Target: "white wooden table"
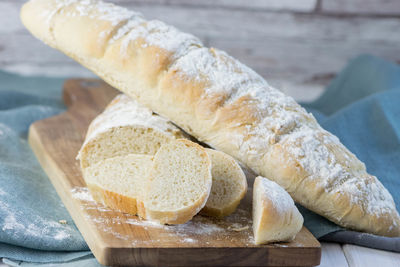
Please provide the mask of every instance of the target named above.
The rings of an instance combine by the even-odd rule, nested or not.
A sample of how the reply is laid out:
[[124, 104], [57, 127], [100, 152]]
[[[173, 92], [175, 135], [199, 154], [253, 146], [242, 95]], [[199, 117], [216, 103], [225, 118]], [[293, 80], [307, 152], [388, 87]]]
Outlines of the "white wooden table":
[[389, 252], [357, 246], [348, 244], [342, 245], [334, 243], [330, 243], [322, 242], [322, 250], [321, 267], [341, 266], [358, 267], [396, 267], [400, 266], [400, 253]]

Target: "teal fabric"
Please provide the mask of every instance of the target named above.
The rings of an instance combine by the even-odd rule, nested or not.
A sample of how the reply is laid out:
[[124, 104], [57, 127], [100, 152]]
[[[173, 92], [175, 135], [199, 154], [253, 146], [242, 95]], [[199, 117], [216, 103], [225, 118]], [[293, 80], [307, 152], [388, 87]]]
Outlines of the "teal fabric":
[[[329, 131], [338, 136], [342, 143], [362, 161], [366, 164], [368, 172], [376, 176], [392, 194], [398, 210], [400, 206], [400, 66], [396, 64], [368, 55], [363, 55], [351, 61], [348, 65], [328, 87], [324, 94], [314, 103], [302, 105], [314, 114], [322, 126]], [[345, 234], [340, 232], [332, 233], [338, 227], [321, 217], [313, 220], [306, 220], [305, 225], [319, 238], [324, 236], [324, 240], [351, 243], [400, 252], [400, 238], [387, 238], [368, 235], [347, 231]]]
[[[75, 261], [85, 257], [87, 263], [90, 258], [94, 266], [99, 266], [96, 261], [50, 182], [37, 161], [28, 144], [26, 139], [29, 126], [32, 122], [57, 114], [65, 110], [61, 96], [63, 79], [35, 77], [26, 78], [0, 71], [0, 257], [6, 257], [10, 263], [15, 260], [14, 264], [23, 264], [19, 261], [42, 263], [51, 262], [62, 263], [70, 263], [73, 267]], [[67, 224], [60, 224], [58, 220], [66, 220]]]
[[[319, 99], [312, 103], [302, 105], [313, 113], [324, 128], [336, 135], [347, 148], [366, 164], [368, 172], [378, 177], [392, 195], [398, 209], [400, 205], [400, 66], [369, 55], [363, 55], [351, 61], [345, 69], [334, 79], [325, 92]], [[305, 223], [318, 238], [332, 231], [336, 226], [321, 217], [319, 220], [311, 220]]]
[[[31, 266], [41, 263], [56, 263], [62, 266], [99, 266], [94, 258], [48, 179], [32, 153], [26, 140], [29, 125], [36, 120], [55, 115], [65, 110], [61, 97], [62, 79], [35, 77], [22, 77], [0, 71], [0, 257], [5, 257], [8, 264]], [[365, 163], [369, 172], [377, 176], [392, 194], [399, 208], [400, 205], [400, 67], [394, 64], [371, 56], [361, 56], [351, 62], [328, 87], [323, 96], [313, 103], [303, 105], [314, 114], [323, 127], [337, 135], [343, 143]], [[399, 238], [391, 239], [370, 235], [368, 242], [357, 242], [360, 233], [346, 231], [323, 218], [301, 207], [299, 207], [305, 218], [305, 224], [315, 236], [333, 241], [352, 243], [392, 250], [390, 244], [399, 248]], [[58, 220], [67, 220], [67, 225], [60, 224]]]

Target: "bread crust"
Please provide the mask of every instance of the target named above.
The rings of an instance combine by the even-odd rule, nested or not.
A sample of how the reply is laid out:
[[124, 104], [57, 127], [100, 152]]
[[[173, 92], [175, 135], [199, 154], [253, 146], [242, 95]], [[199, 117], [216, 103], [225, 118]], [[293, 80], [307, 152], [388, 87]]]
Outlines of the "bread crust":
[[275, 181], [286, 189], [295, 200], [309, 209], [344, 227], [385, 236], [400, 236], [400, 218], [391, 195], [375, 177], [367, 173], [364, 165], [335, 137], [321, 128], [313, 117], [297, 104], [294, 100], [268, 85], [260, 76], [222, 51], [203, 47], [198, 39], [157, 21], [147, 21], [138, 14], [93, 0], [84, 6], [81, 2], [54, 0], [37, 0], [26, 3], [21, 10], [21, 17], [24, 24], [35, 36], [73, 58], [97, 74], [107, 82], [173, 122], [199, 140], [236, 158], [257, 173]]
[[255, 180], [253, 188], [253, 231], [256, 244], [261, 244], [285, 241], [290, 241], [294, 239], [296, 235], [302, 228], [304, 220], [290, 196], [281, 188], [275, 183], [270, 181], [264, 177], [258, 176]]
[[121, 211], [122, 212], [135, 215], [138, 213], [137, 204], [138, 202], [136, 198], [129, 197], [124, 195], [109, 191], [95, 184], [91, 183], [87, 183], [87, 186], [91, 193], [94, 200], [100, 203], [102, 203], [106, 206], [112, 209]]

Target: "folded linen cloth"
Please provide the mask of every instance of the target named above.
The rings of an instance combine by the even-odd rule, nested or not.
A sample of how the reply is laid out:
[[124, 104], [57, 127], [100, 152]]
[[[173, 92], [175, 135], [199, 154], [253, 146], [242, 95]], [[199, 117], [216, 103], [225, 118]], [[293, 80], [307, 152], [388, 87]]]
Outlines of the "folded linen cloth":
[[[6, 262], [11, 265], [33, 266], [37, 263], [57, 263], [66, 266], [99, 266], [94, 258], [48, 179], [32, 153], [26, 140], [29, 125], [36, 120], [55, 115], [65, 110], [61, 98], [62, 78], [26, 77], [0, 72], [0, 257], [4, 257]], [[400, 67], [394, 64], [372, 56], [361, 56], [352, 61], [337, 77], [318, 100], [304, 106], [314, 114], [323, 127], [337, 135], [343, 143], [365, 163], [370, 173], [376, 175], [392, 194], [399, 209], [400, 205]], [[305, 224], [314, 235], [321, 240], [349, 243], [395, 251], [400, 251], [400, 238], [386, 238], [345, 230], [318, 215], [299, 207], [305, 218]], [[66, 220], [68, 224], [60, 224], [58, 220]]]
[[[339, 137], [342, 143], [360, 159], [366, 165], [368, 172], [378, 177], [378, 178], [393, 196], [397, 209], [400, 210], [400, 66], [396, 64], [368, 55], [363, 55], [351, 61], [348, 65], [332, 82], [321, 97], [312, 103], [304, 106], [316, 116], [321, 125], [326, 129]], [[357, 244], [363, 246], [400, 252], [400, 238], [389, 238], [348, 231], [340, 231], [334, 232], [330, 222], [322, 222], [326, 219], [320, 218], [316, 227], [316, 220], [306, 220], [306, 224], [314, 235], [322, 240], [337, 242]]]

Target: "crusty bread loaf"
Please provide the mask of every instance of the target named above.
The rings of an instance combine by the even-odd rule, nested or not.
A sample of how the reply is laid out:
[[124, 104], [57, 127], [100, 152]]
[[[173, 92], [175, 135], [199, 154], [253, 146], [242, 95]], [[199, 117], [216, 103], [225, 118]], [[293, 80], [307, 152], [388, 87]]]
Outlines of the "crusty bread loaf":
[[255, 242], [257, 244], [262, 244], [283, 241], [289, 241], [293, 240], [302, 227], [304, 219], [298, 210], [289, 194], [284, 189], [274, 182], [258, 175], [255, 180], [253, 187], [253, 230]]
[[114, 98], [102, 113], [95, 118], [90, 125], [83, 145], [78, 155], [82, 169], [105, 159], [128, 154], [141, 154], [154, 155], [158, 150], [162, 144], [178, 138], [185, 138], [184, 133], [166, 119], [154, 114], [151, 110], [141, 105], [131, 98], [122, 94]]
[[295, 200], [309, 209], [322, 215], [344, 227], [386, 236], [400, 236], [400, 218], [391, 195], [377, 179], [366, 172], [366, 167], [333, 135], [321, 128], [312, 115], [308, 113], [291, 98], [270, 86], [264, 79], [250, 69], [220, 50], [204, 47], [198, 39], [156, 20], [147, 21], [141, 15], [113, 5], [93, 0], [82, 1], [64, 0], [33, 0], [22, 6], [21, 17], [24, 24], [37, 38], [62, 51], [93, 71], [107, 82], [173, 122], [199, 140], [238, 159], [258, 174], [273, 180], [286, 189]]
[[[96, 117], [89, 126], [85, 141], [78, 155], [85, 180], [87, 180], [85, 169], [92, 165], [101, 166], [95, 163], [103, 162], [107, 159], [116, 157], [116, 161], [124, 160], [124, 157], [117, 157], [129, 154], [141, 154], [154, 155], [158, 150], [162, 144], [184, 137], [189, 136], [182, 131], [167, 120], [155, 114], [149, 109], [141, 105], [131, 98], [122, 94], [115, 97], [101, 114]], [[230, 214], [234, 211], [247, 191], [247, 182], [246, 177], [237, 162], [231, 157], [223, 152], [207, 149], [207, 153], [211, 156], [212, 168], [213, 184], [209, 198], [202, 212], [204, 214], [217, 217], [222, 217]], [[103, 187], [104, 191], [103, 195], [113, 192], [119, 195], [119, 191], [113, 191], [112, 187], [108, 186], [96, 187], [99, 193]], [[124, 205], [118, 201], [114, 206]], [[93, 173], [95, 169], [91, 168], [89, 174]], [[113, 201], [115, 198], [107, 201]], [[88, 184], [89, 188], [93, 187]]]
[[211, 149], [205, 149], [210, 157], [212, 164], [212, 186], [210, 195], [206, 204], [200, 213], [217, 217], [224, 217], [234, 212], [247, 191], [247, 182], [245, 174], [237, 162], [230, 156], [222, 152]]
[[206, 203], [209, 196], [212, 184], [211, 169], [211, 162], [204, 148], [197, 144], [185, 139], [179, 139], [162, 145], [154, 157], [153, 166], [150, 170], [148, 181], [144, 190], [145, 194], [143, 205], [138, 207], [139, 216], [147, 219], [165, 224], [179, 224], [187, 222], [203, 208]]
[[99, 202], [113, 209], [136, 215], [137, 213], [137, 207], [142, 205], [144, 194], [143, 190], [146, 186], [147, 178], [153, 163], [151, 155], [129, 154], [128, 155], [118, 156], [106, 159], [93, 164], [86, 168], [82, 169], [85, 181], [94, 199]]

